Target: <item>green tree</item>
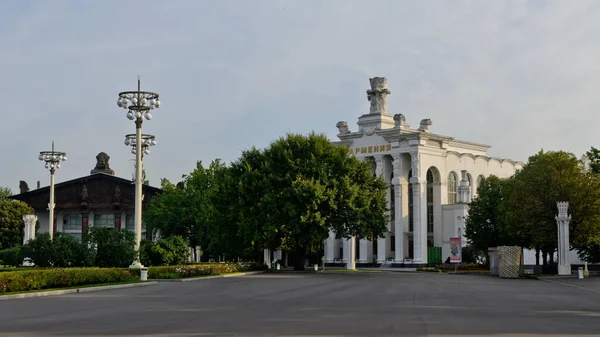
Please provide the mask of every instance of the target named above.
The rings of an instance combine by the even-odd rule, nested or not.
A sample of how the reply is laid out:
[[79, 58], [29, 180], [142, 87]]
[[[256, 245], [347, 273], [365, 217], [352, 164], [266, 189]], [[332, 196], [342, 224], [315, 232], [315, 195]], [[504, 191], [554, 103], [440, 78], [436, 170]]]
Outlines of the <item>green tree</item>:
[[24, 202], [20, 201], [3, 198], [0, 198], [0, 247], [6, 249], [18, 244], [22, 244], [23, 240], [24, 223], [23, 219], [23, 215], [34, 214], [34, 210]]
[[13, 195], [12, 190], [8, 187], [1, 187], [0, 185], [0, 199], [8, 198], [9, 197]]
[[586, 155], [589, 161], [589, 165], [591, 173], [600, 174], [600, 150], [592, 146], [590, 150], [586, 152]]
[[487, 248], [503, 245], [512, 245], [514, 240], [507, 229], [506, 218], [505, 214], [506, 210], [506, 201], [511, 192], [512, 179], [501, 179], [496, 176], [492, 175], [482, 181], [477, 190], [477, 195], [472, 201], [469, 206], [468, 215], [465, 220], [465, 235], [470, 246], [477, 251], [487, 253]]
[[553, 263], [553, 254], [557, 246], [557, 226], [555, 218], [557, 211], [556, 201], [569, 201], [569, 213], [573, 216], [570, 225], [570, 242], [572, 247], [579, 250], [584, 250], [599, 234], [600, 194], [595, 186], [599, 186], [596, 178], [584, 172], [582, 163], [574, 154], [562, 151], [555, 151], [547, 152], [541, 151], [535, 155], [530, 157], [528, 163], [518, 172], [514, 176], [513, 190], [507, 203], [508, 229], [512, 236], [519, 239], [519, 244], [528, 248], [533, 248], [543, 253], [544, 265]]
[[256, 249], [268, 248], [292, 251], [295, 258], [293, 267], [297, 270], [304, 270], [304, 258], [308, 249], [316, 246], [320, 247], [332, 228], [338, 238], [358, 236], [367, 238], [384, 236], [387, 227], [386, 204], [387, 185], [380, 179], [374, 177], [369, 163], [360, 161], [349, 155], [345, 147], [331, 144], [327, 138], [313, 133], [307, 136], [291, 134], [280, 138], [262, 152], [254, 148], [243, 153], [241, 158], [231, 166], [238, 178], [239, 206], [243, 215], [240, 221], [240, 233], [252, 239], [252, 243]]
[[192, 247], [200, 246], [204, 249], [210, 245], [210, 227], [215, 224], [216, 211], [212, 201], [213, 195], [218, 183], [219, 172], [227, 168], [217, 158], [206, 169], [199, 160], [194, 171], [188, 175], [184, 175], [181, 183], [174, 185], [164, 178], [161, 183], [164, 192], [154, 197], [144, 218], [152, 230], [159, 229], [162, 236], [166, 237], [176, 235], [182, 236]]

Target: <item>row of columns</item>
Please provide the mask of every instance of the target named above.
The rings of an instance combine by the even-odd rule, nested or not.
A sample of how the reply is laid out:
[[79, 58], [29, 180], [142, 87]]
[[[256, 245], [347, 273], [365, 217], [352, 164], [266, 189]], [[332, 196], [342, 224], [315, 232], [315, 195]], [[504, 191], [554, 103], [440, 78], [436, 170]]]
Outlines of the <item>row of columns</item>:
[[[410, 152], [412, 176], [408, 182], [412, 185], [413, 201], [413, 242], [414, 246], [413, 257], [413, 263], [427, 263], [427, 215], [426, 180], [421, 178], [419, 152]], [[393, 177], [391, 184], [394, 189], [394, 200], [387, 200], [394, 203], [395, 212], [392, 232], [395, 234], [394, 263], [403, 263], [405, 258], [405, 224], [403, 214], [403, 192], [407, 184], [405, 176], [402, 172], [402, 160], [407, 156], [400, 153], [392, 154], [392, 163]], [[359, 262], [368, 263], [372, 262], [373, 241], [366, 239], [361, 239], [359, 245]], [[377, 262], [382, 264], [387, 258], [389, 232], [386, 238], [378, 238], [377, 251]], [[355, 263], [354, 239], [345, 239], [344, 244], [344, 254], [343, 261], [349, 263]], [[334, 261], [335, 250], [340, 248], [336, 244], [335, 234], [331, 233], [326, 245], [326, 260], [330, 262]], [[385, 155], [375, 156], [375, 174], [380, 178], [384, 173]]]

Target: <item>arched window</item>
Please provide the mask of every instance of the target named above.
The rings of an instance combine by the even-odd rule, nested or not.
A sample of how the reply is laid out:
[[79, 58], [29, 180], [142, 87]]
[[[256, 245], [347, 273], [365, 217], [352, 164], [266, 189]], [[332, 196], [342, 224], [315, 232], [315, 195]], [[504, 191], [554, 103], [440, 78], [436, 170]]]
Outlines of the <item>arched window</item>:
[[431, 169], [429, 169], [426, 174], [427, 190], [427, 232], [432, 234], [434, 230], [434, 218], [433, 199], [434, 201], [433, 194], [433, 188], [434, 178], [433, 173]]
[[447, 186], [448, 190], [448, 204], [455, 204], [457, 200], [457, 177], [455, 173], [454, 172], [450, 172], [448, 176]]
[[[414, 228], [414, 222], [413, 197], [413, 190], [412, 183], [408, 183], [408, 204], [409, 224], [409, 232], [413, 232]], [[412, 178], [412, 170], [410, 170], [408, 176], [410, 182], [410, 178]]]

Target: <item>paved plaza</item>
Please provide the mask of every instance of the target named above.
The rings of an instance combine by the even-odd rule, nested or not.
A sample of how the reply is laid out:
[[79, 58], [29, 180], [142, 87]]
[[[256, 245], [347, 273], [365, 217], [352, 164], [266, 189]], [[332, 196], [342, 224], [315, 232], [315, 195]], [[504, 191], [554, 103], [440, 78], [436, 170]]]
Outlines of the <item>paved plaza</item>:
[[72, 336], [223, 336], [228, 335], [251, 336], [295, 335], [330, 336], [443, 336], [514, 335], [531, 336], [566, 335], [570, 336], [600, 334], [600, 279], [539, 281], [526, 279], [510, 280], [487, 276], [414, 273], [293, 273], [265, 274], [187, 282], [167, 282], [144, 287], [59, 296], [0, 301], [0, 336], [45, 336], [49, 335]]

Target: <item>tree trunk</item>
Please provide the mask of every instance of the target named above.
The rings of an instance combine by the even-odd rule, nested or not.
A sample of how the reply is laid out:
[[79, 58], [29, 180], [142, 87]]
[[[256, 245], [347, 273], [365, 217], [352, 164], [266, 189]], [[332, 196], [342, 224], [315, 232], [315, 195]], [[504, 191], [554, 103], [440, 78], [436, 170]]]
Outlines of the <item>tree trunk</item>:
[[535, 252], [536, 262], [536, 266], [540, 266], [539, 265], [540, 249], [538, 248], [536, 248], [536, 254]]
[[305, 257], [306, 253], [304, 247], [299, 247], [301, 248], [296, 248], [294, 252], [294, 270], [297, 271], [304, 271], [305, 267], [304, 268]]
[[549, 263], [550, 265], [554, 265], [554, 253], [553, 251], [549, 251]]
[[545, 268], [548, 264], [547, 263], [547, 252], [543, 251], [542, 253], [543, 265]]

